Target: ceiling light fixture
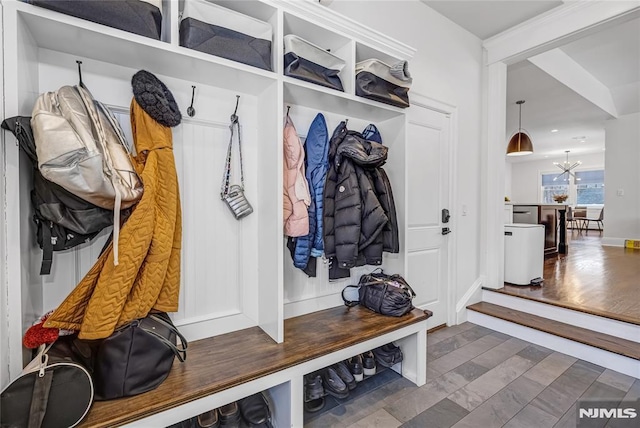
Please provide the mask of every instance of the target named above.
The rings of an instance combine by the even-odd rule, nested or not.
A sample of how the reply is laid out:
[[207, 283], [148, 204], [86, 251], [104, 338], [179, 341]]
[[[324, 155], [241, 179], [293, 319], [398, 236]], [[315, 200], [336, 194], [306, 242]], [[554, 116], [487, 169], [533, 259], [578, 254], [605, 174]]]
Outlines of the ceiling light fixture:
[[554, 133], [555, 133], [559, 131], [558, 129], [553, 129], [549, 132]]
[[518, 132], [512, 136], [509, 142], [507, 149], [507, 156], [519, 156], [528, 155], [533, 153], [533, 146], [530, 137], [526, 133], [522, 131], [521, 124], [521, 120], [522, 104], [526, 102], [524, 100], [520, 100], [515, 103], [519, 105], [519, 125]]
[[562, 164], [557, 162], [553, 162], [553, 164], [560, 168], [563, 172], [554, 177], [553, 180], [554, 181], [558, 180], [561, 177], [563, 177], [563, 181], [568, 181], [569, 177], [573, 177], [575, 181], [580, 181], [581, 179], [577, 177], [574, 172], [572, 172], [573, 169], [582, 164], [582, 162], [578, 161], [573, 164], [570, 163], [568, 159], [569, 154], [570, 150], [566, 150], [566, 160]]

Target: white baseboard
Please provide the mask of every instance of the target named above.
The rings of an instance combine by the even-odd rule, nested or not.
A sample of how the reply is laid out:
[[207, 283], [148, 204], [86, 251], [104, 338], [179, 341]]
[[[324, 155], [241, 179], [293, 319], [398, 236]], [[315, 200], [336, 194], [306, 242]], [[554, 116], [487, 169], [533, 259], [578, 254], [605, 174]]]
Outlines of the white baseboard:
[[603, 237], [601, 240], [601, 245], [606, 246], [624, 247], [625, 240], [626, 239], [622, 238]]
[[575, 357], [630, 376], [640, 379], [640, 361], [554, 335], [473, 311], [469, 311], [468, 316], [468, 321], [505, 334], [551, 349], [555, 351]]
[[473, 304], [480, 302], [482, 298], [482, 289], [483, 281], [479, 276], [461, 299], [457, 302], [456, 307], [456, 324], [460, 324], [467, 321], [467, 306]]
[[552, 305], [488, 290], [484, 289], [482, 295], [482, 301], [528, 313], [567, 324], [636, 342], [640, 342], [640, 326], [612, 319]]

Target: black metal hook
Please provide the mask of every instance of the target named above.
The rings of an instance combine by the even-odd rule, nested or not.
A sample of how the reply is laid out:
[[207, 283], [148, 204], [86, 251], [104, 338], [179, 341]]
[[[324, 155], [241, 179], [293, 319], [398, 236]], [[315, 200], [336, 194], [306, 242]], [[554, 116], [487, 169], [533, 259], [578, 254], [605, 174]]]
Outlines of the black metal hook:
[[240, 95], [236, 95], [236, 104], [235, 109], [232, 115], [231, 116], [231, 121], [233, 122], [237, 122], [238, 120], [237, 112], [239, 103]]
[[86, 88], [83, 82], [82, 77], [82, 73], [81, 69], [82, 61], [78, 60], [76, 60], [76, 62], [78, 66], [79, 85], [80, 87], [85, 88]]
[[345, 126], [349, 124], [348, 123], [349, 119], [347, 117], [345, 120]]
[[195, 116], [195, 110], [193, 106], [194, 100], [195, 90], [196, 86], [194, 85], [192, 85], [192, 94], [191, 103], [187, 110], [187, 112], [188, 116], [192, 117]]
[[288, 104], [287, 109], [286, 115], [289, 116], [289, 114], [291, 106], [289, 105]]

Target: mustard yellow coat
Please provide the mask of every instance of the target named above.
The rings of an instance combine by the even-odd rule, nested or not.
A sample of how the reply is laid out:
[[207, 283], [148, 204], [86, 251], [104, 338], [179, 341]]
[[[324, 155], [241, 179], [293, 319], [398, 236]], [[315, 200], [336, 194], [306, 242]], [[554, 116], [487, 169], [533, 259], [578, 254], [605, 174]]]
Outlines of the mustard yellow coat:
[[119, 264], [114, 266], [112, 245], [110, 245], [87, 274], [64, 301], [46, 321], [45, 326], [78, 331], [80, 339], [99, 339], [107, 337], [117, 328], [135, 319], [144, 317], [153, 309], [169, 312], [177, 311], [180, 281], [181, 213], [178, 183], [172, 146], [172, 131], [151, 118], [134, 99], [131, 104], [131, 123], [137, 155], [135, 161], [137, 170], [144, 184], [144, 194], [119, 233]]

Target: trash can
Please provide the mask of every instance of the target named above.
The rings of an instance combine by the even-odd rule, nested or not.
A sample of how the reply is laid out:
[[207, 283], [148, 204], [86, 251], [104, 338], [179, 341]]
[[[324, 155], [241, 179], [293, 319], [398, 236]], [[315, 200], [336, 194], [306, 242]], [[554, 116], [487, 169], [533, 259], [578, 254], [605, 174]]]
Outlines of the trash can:
[[544, 225], [516, 223], [505, 225], [504, 237], [505, 241], [504, 274], [504, 281], [511, 284], [520, 285], [529, 285], [533, 279], [542, 278], [544, 263], [544, 240], [545, 232]]

